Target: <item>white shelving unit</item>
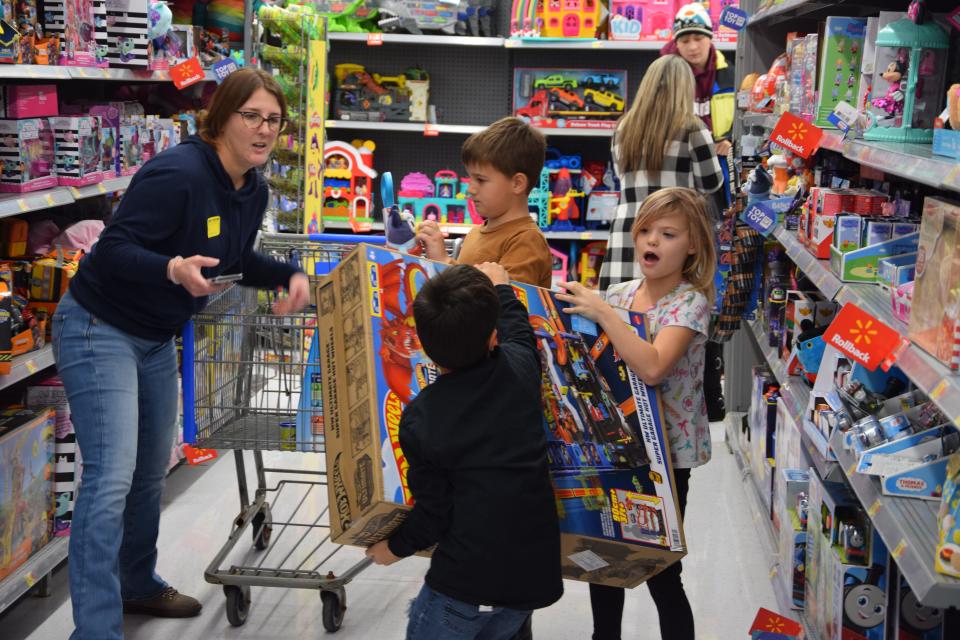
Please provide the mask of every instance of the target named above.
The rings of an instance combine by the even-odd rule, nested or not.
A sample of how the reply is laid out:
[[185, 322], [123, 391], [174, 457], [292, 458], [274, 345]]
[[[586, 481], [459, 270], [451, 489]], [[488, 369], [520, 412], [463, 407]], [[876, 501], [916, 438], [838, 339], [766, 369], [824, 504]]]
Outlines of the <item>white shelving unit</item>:
[[[587, 230], [583, 231], [543, 231], [544, 236], [548, 239], [577, 240], [583, 241], [606, 240], [609, 236], [609, 231], [603, 230]], [[470, 225], [441, 225], [442, 230], [453, 236], [465, 235], [474, 227]], [[352, 230], [348, 222], [330, 221], [325, 226], [327, 231], [348, 231]], [[383, 223], [375, 222], [371, 224], [371, 231], [377, 233], [383, 231], [384, 227]]]
[[[0, 65], [0, 80], [89, 80], [131, 82], [172, 82], [168, 71], [142, 71], [127, 69], [107, 68], [32, 65]], [[204, 82], [215, 81], [214, 73], [209, 70], [205, 72]]]
[[112, 178], [96, 184], [83, 187], [58, 187], [34, 192], [19, 194], [6, 194], [0, 195], [0, 218], [12, 216], [53, 207], [67, 205], [82, 199], [124, 190], [129, 186], [132, 176], [124, 176], [117, 178]]
[[[484, 130], [485, 126], [475, 125], [438, 124], [418, 122], [376, 122], [349, 120], [327, 120], [325, 125], [328, 130], [352, 130], [372, 132], [395, 132], [416, 133], [428, 137], [441, 134], [469, 135]], [[562, 128], [541, 128], [538, 130], [548, 137], [612, 137], [614, 129]]]
[[22, 565], [0, 582], [0, 612], [4, 611], [18, 599], [36, 586], [42, 591], [46, 588], [43, 582], [48, 574], [67, 558], [69, 542], [69, 537], [58, 537], [53, 539], [46, 545], [32, 556]]
[[[329, 40], [335, 42], [365, 42], [370, 46], [382, 46], [398, 44], [437, 46], [488, 47], [512, 49], [562, 50], [575, 50], [594, 49], [632, 51], [658, 51], [667, 43], [659, 41], [619, 41], [594, 39], [572, 40], [537, 40], [496, 37], [484, 37], [433, 35], [345, 33], [329, 33]], [[736, 52], [736, 42], [718, 42], [714, 44], [719, 51]]]

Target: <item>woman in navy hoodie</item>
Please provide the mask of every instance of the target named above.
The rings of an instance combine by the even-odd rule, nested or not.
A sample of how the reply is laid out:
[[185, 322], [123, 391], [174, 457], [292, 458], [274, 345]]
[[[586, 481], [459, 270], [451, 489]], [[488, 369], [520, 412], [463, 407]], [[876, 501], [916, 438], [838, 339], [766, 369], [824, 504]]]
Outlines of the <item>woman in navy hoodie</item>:
[[165, 617], [187, 617], [199, 614], [201, 603], [169, 586], [156, 572], [160, 498], [177, 421], [178, 400], [177, 361], [173, 337], [192, 315], [203, 308], [208, 297], [225, 287], [210, 281], [215, 275], [243, 273], [241, 285], [263, 288], [287, 287], [288, 295], [275, 304], [275, 313], [298, 312], [309, 300], [308, 278], [293, 267], [257, 254], [252, 248], [267, 205], [268, 189], [257, 168], [265, 164], [286, 118], [286, 103], [276, 80], [261, 70], [243, 69], [227, 77], [214, 94], [198, 135], [155, 157], [136, 173], [113, 219], [79, 269], [53, 317], [53, 346], [57, 365], [67, 393], [83, 462], [82, 486], [74, 510], [70, 544], [70, 583], [75, 628], [71, 640], [109, 640], [123, 638], [122, 613], [137, 613]]

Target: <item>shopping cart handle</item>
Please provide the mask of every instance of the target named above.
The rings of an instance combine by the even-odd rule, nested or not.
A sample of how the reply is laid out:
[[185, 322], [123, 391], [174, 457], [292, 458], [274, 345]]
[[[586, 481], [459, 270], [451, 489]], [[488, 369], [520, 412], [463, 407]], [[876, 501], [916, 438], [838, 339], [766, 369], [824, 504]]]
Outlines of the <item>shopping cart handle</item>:
[[365, 243], [382, 245], [387, 241], [384, 235], [366, 235], [338, 234], [318, 233], [316, 234], [308, 234], [309, 241], [314, 242], [347, 243]]

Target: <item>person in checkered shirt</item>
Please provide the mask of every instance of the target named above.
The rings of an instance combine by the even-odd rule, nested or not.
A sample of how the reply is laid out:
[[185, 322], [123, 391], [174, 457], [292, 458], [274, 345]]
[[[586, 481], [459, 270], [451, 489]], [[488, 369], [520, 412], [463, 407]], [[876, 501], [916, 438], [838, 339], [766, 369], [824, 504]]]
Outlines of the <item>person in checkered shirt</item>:
[[693, 112], [694, 76], [688, 64], [677, 55], [663, 56], [651, 64], [641, 82], [632, 106], [619, 122], [613, 136], [611, 151], [616, 172], [621, 184], [620, 199], [612, 225], [605, 258], [601, 268], [599, 288], [605, 292], [610, 286], [639, 277], [640, 272], [630, 231], [640, 205], [647, 196], [665, 187], [686, 187], [694, 189], [705, 195], [714, 193], [723, 186], [721, 169], [714, 147], [714, 140], [708, 128]]

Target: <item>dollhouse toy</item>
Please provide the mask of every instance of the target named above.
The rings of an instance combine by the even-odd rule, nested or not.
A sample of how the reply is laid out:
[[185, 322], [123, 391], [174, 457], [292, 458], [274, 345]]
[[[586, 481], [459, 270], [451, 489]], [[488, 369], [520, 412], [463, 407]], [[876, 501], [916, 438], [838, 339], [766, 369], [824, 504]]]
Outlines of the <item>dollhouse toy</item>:
[[596, 0], [541, 0], [538, 5], [537, 13], [542, 25], [540, 36], [550, 38], [594, 38], [600, 19], [600, 2]]
[[[323, 195], [323, 211], [322, 215], [324, 219], [341, 221], [370, 219], [373, 208], [371, 197], [373, 182], [378, 173], [372, 168], [373, 158], [373, 144], [370, 140], [357, 145], [339, 141], [328, 141], [324, 146]], [[316, 178], [308, 179], [307, 189], [315, 188]], [[311, 175], [316, 176], [316, 171], [307, 171]], [[313, 220], [309, 226], [313, 226]]]
[[435, 175], [432, 184], [423, 173], [411, 173], [403, 178], [398, 196], [399, 210], [411, 212], [416, 220], [431, 220], [448, 224], [466, 224], [483, 222], [471, 210], [467, 194], [469, 178], [459, 178], [455, 172], [448, 170], [440, 170]]

